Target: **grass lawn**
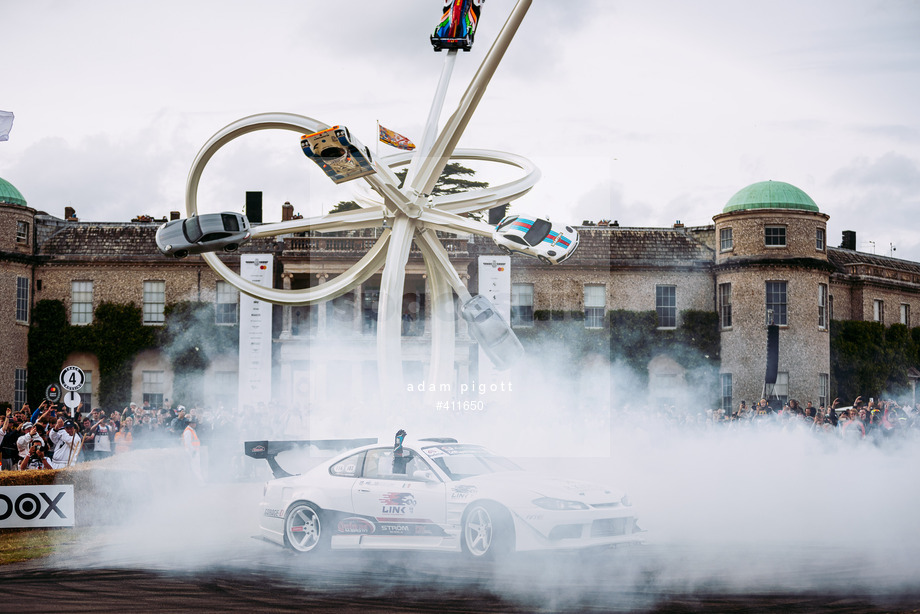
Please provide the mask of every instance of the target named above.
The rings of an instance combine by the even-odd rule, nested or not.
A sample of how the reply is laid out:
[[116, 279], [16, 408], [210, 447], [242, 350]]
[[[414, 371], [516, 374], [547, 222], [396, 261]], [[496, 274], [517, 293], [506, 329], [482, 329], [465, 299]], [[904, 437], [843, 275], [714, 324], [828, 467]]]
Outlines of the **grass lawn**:
[[61, 528], [59, 529], [9, 529], [0, 531], [0, 565], [3, 565], [41, 558], [49, 555], [56, 550], [74, 544], [85, 533], [86, 529]]

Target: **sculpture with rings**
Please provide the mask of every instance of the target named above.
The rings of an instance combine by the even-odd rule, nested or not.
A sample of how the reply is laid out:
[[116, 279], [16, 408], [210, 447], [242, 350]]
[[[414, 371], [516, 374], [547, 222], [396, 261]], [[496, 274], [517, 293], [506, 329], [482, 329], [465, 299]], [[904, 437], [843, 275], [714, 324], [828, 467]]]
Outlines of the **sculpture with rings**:
[[[431, 297], [432, 329], [431, 357], [427, 382], [452, 382], [455, 340], [454, 293], [464, 302], [473, 298], [448, 259], [448, 253], [434, 231], [492, 237], [493, 227], [463, 215], [505, 205], [527, 193], [541, 176], [538, 169], [525, 158], [507, 152], [455, 148], [502, 57], [533, 0], [518, 0], [458, 105], [439, 133], [437, 125], [458, 50], [448, 50], [420, 145], [416, 149], [372, 160], [376, 173], [359, 178], [371, 187], [367, 195], [356, 197], [361, 209], [253, 226], [253, 239], [305, 231], [328, 232], [386, 227], [370, 250], [345, 272], [314, 287], [292, 290], [268, 288], [252, 283], [231, 270], [213, 253], [203, 253], [203, 258], [216, 274], [249, 296], [280, 305], [307, 305], [327, 301], [348, 292], [382, 269], [377, 320], [377, 364], [382, 393], [395, 392], [402, 386], [401, 319], [406, 265], [413, 240], [424, 258]], [[287, 130], [302, 134], [322, 131], [331, 127], [311, 117], [286, 113], [262, 113], [235, 121], [214, 134], [196, 155], [186, 185], [186, 214], [190, 217], [198, 214], [198, 187], [204, 169], [215, 153], [228, 143], [248, 133], [263, 130]], [[431, 196], [435, 184], [449, 160], [476, 160], [510, 165], [524, 172], [519, 178], [502, 185], [457, 194]], [[392, 168], [409, 165], [403, 188]]]

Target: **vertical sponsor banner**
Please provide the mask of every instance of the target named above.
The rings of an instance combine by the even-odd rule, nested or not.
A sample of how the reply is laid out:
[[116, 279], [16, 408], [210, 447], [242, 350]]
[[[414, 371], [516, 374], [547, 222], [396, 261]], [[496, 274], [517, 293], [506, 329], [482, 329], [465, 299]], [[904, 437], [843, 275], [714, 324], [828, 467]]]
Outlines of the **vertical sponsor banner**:
[[[511, 323], [511, 259], [510, 255], [491, 256], [478, 256], [479, 295], [484, 296], [492, 303], [495, 310], [499, 313], [506, 323]], [[480, 347], [478, 360], [479, 368], [479, 384], [484, 384], [488, 390], [489, 384], [500, 384], [499, 380], [502, 376], [500, 372], [496, 371], [490, 359]]]
[[[239, 356], [239, 407], [255, 406], [260, 402], [268, 403], [271, 399], [272, 366], [271, 359], [272, 303], [255, 299], [241, 292], [240, 297]], [[244, 254], [240, 260], [240, 277], [258, 285], [270, 288], [273, 286], [273, 256], [269, 254]]]

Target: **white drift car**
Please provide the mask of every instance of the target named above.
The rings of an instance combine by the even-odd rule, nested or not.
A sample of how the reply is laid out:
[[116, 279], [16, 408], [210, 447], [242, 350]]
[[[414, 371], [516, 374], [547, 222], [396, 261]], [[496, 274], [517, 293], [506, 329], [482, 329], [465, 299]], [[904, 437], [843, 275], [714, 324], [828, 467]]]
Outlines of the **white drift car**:
[[[404, 549], [462, 551], [476, 558], [490, 558], [503, 552], [548, 549], [571, 549], [643, 542], [634, 509], [622, 492], [578, 480], [558, 479], [525, 472], [509, 460], [493, 454], [482, 447], [441, 438], [407, 442], [400, 446], [374, 444], [356, 448], [302, 474], [268, 481], [260, 507], [260, 533], [263, 538], [301, 553], [329, 549]], [[247, 442], [247, 455], [267, 459], [279, 475], [270, 442]]]

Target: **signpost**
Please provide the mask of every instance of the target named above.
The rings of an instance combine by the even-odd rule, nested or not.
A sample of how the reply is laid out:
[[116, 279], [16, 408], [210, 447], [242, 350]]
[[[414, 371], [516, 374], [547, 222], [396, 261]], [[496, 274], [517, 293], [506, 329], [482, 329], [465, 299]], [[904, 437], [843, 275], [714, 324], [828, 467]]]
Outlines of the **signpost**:
[[81, 395], [77, 392], [69, 392], [64, 395], [64, 403], [71, 411], [71, 417], [73, 417], [75, 408], [79, 406], [81, 402]]
[[80, 403], [81, 398], [77, 391], [81, 389], [85, 382], [85, 373], [77, 366], [72, 365], [64, 367], [60, 375], [60, 382], [62, 387], [69, 392], [64, 396], [64, 403], [71, 411], [71, 417], [74, 418], [74, 410]]

